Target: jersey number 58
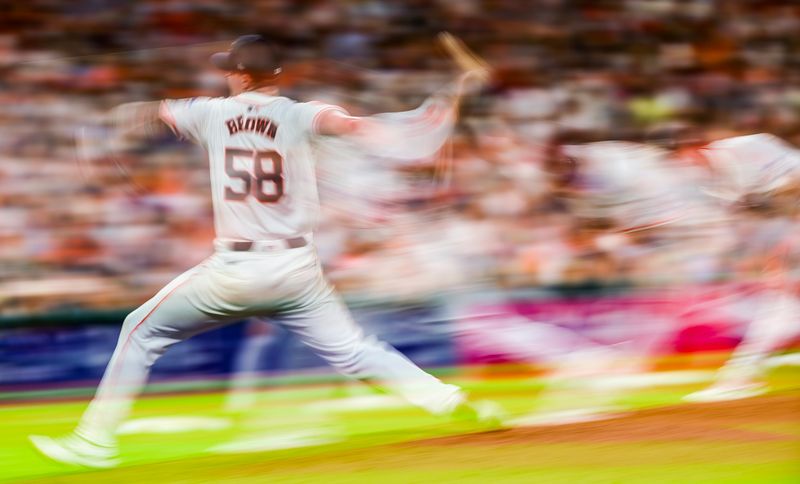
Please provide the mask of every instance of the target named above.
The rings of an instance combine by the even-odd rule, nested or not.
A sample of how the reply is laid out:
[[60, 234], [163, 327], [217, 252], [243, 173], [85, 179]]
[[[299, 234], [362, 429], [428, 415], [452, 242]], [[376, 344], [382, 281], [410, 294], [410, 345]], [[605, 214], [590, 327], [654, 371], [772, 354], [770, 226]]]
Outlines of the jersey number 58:
[[[249, 196], [253, 196], [262, 203], [275, 203], [283, 196], [283, 188], [282, 157], [276, 151], [256, 151], [234, 148], [225, 148], [225, 172], [232, 179], [242, 181], [236, 189], [230, 186], [225, 186], [225, 200], [236, 201], [243, 201]], [[234, 164], [234, 159], [247, 160], [253, 164], [252, 174], [244, 169], [236, 168]], [[270, 165], [265, 169], [264, 164]]]

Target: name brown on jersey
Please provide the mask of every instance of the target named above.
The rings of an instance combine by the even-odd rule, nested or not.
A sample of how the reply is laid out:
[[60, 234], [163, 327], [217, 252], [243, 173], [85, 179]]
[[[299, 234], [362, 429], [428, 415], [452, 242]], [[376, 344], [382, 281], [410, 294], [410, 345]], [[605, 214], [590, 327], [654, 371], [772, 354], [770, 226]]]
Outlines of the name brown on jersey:
[[274, 139], [277, 133], [278, 125], [268, 118], [264, 117], [245, 117], [241, 115], [224, 121], [227, 127], [231, 136], [240, 132], [253, 132], [269, 138]]

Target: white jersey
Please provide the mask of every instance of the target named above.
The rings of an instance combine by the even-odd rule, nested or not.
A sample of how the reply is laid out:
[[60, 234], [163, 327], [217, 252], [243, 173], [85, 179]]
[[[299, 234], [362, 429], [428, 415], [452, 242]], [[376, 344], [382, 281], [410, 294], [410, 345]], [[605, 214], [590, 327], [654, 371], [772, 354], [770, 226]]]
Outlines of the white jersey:
[[218, 239], [251, 241], [283, 239], [306, 235], [315, 227], [319, 211], [312, 140], [320, 113], [339, 107], [317, 103], [299, 103], [287, 98], [254, 92], [248, 92], [224, 98], [199, 98], [162, 101], [160, 116], [177, 134], [202, 146], [208, 153], [216, 234]]
[[652, 146], [630, 142], [609, 141], [563, 147], [566, 154], [578, 160], [580, 186], [583, 201], [577, 209], [585, 216], [611, 218], [627, 230], [631, 230], [670, 224], [697, 225], [718, 219], [719, 215], [715, 209], [690, 180], [688, 176], [671, 158], [669, 152]]
[[718, 197], [733, 201], [749, 194], [765, 194], [778, 189], [794, 177], [800, 176], [800, 151], [796, 148], [774, 135], [762, 133], [718, 140], [709, 144], [701, 150], [714, 170], [717, 178], [714, 184], [708, 191]]

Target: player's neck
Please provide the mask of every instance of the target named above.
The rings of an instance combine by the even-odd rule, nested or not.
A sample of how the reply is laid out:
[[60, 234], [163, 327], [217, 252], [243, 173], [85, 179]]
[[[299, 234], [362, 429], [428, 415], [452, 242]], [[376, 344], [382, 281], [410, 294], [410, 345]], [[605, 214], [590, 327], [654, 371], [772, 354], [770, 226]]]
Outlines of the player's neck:
[[251, 93], [256, 93], [271, 96], [279, 96], [279, 90], [277, 86], [272, 85], [270, 86], [265, 86], [254, 89], [243, 91], [246, 93], [250, 92]]

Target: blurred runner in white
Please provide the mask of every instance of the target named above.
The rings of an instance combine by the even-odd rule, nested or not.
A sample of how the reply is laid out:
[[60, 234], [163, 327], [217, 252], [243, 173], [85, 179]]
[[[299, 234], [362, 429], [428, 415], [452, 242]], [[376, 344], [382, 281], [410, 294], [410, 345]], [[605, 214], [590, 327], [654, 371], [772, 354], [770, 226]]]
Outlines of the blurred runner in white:
[[[775, 222], [785, 221], [786, 228], [796, 225], [800, 206], [800, 150], [771, 134], [761, 133], [723, 139], [713, 142], [698, 150], [700, 160], [706, 163], [710, 177], [707, 192], [724, 201], [732, 212], [746, 210]], [[686, 400], [699, 402], [737, 399], [758, 395], [766, 390], [764, 379], [766, 361], [770, 354], [795, 337], [800, 336], [800, 301], [792, 284], [793, 280], [789, 263], [793, 243], [785, 233], [770, 238], [767, 244], [759, 244], [755, 241], [743, 241], [751, 246], [750, 251], [762, 251], [767, 261], [763, 270], [764, 289], [759, 298], [759, 310], [732, 356], [718, 373], [715, 381], [709, 388], [686, 396]]]

